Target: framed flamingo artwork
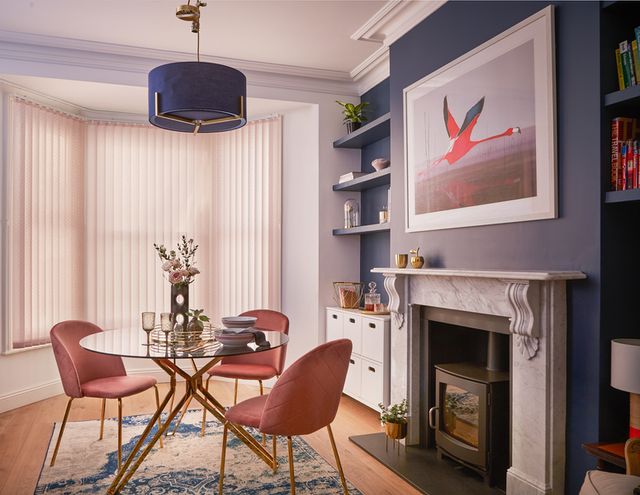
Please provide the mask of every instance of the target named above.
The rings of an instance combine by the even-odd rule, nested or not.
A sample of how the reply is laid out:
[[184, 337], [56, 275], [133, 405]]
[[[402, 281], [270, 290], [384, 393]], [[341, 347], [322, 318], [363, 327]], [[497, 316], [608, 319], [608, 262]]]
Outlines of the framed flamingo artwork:
[[415, 83], [404, 90], [405, 175], [405, 204], [406, 231], [410, 232], [556, 218], [555, 82], [553, 28], [553, 7], [549, 6], [531, 17]]

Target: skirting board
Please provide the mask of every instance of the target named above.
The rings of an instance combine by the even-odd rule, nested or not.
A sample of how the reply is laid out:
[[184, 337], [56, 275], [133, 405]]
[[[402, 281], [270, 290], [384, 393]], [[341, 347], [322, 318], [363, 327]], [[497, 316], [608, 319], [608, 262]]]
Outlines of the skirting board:
[[[0, 396], [0, 413], [8, 411], [64, 393], [60, 378]], [[168, 382], [168, 375], [156, 366], [152, 368], [148, 368], [128, 370], [128, 374], [133, 375], [149, 375], [154, 377], [160, 383]], [[275, 380], [271, 379], [263, 382], [265, 387], [270, 388], [275, 384]], [[233, 382], [233, 379], [221, 378], [215, 380]], [[183, 381], [181, 377], [177, 377], [177, 381]], [[253, 383], [250, 381], [246, 382], [242, 383]]]

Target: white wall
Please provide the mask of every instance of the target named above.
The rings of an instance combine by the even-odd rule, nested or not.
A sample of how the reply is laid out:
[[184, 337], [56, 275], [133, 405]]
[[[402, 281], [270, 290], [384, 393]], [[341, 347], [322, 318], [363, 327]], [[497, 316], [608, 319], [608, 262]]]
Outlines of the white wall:
[[[333, 280], [359, 280], [359, 240], [358, 236], [332, 237], [331, 229], [342, 226], [344, 196], [332, 192], [331, 187], [342, 173], [359, 169], [359, 151], [334, 150], [331, 143], [345, 133], [336, 101], [358, 101], [354, 96], [293, 90], [289, 88], [252, 85], [249, 79], [248, 95], [252, 97], [300, 102], [301, 108], [284, 112], [283, 161], [283, 311], [289, 315], [291, 322], [290, 331], [291, 341], [288, 352], [288, 363], [325, 340], [324, 307], [333, 304]], [[7, 355], [0, 355], [0, 412], [51, 396], [61, 392], [57, 370], [50, 347]], [[45, 77], [58, 77], [142, 86], [146, 85], [146, 78], [126, 72], [101, 70], [97, 71], [87, 67], [62, 68], [56, 65], [0, 59], [0, 73], [35, 75]], [[159, 378], [166, 378], [147, 360], [125, 360], [126, 368], [132, 373], [153, 373]]]

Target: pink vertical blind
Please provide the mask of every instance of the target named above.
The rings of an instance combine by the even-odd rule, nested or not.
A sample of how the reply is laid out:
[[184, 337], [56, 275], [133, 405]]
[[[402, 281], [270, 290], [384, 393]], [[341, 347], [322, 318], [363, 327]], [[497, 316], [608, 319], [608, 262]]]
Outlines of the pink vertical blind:
[[83, 199], [84, 181], [83, 156], [84, 124], [76, 118], [20, 99], [14, 99], [10, 106], [11, 117], [7, 207], [8, 219], [7, 251], [8, 257], [5, 292], [7, 298], [8, 324], [11, 331], [13, 348], [23, 348], [48, 342], [49, 328], [58, 321], [84, 317], [84, 296], [83, 279], [84, 255], [82, 243], [83, 233]]
[[[15, 125], [22, 139], [12, 139], [12, 175], [18, 183], [35, 185], [17, 190], [11, 201], [11, 215], [17, 222], [10, 241], [10, 265], [20, 267], [12, 272], [11, 284], [21, 287], [21, 299], [10, 307], [14, 347], [46, 342], [51, 325], [69, 317], [87, 318], [106, 329], [139, 324], [141, 311], [169, 311], [169, 283], [163, 279], [153, 242], [174, 246], [182, 233], [198, 242], [197, 265], [202, 272], [190, 287], [190, 308], [202, 308], [214, 319], [253, 308], [280, 309], [281, 195], [281, 117], [252, 121], [240, 130], [221, 134], [195, 136], [159, 130], [146, 125], [82, 122], [16, 100]], [[42, 110], [49, 119], [62, 119], [76, 131], [78, 144], [57, 159], [69, 168], [64, 177], [43, 164], [44, 171], [36, 184], [28, 177], [30, 168], [20, 166], [32, 144], [32, 123], [26, 124], [26, 113]], [[56, 156], [58, 148], [45, 148], [38, 153]], [[57, 243], [30, 239], [35, 233], [44, 239], [53, 238]], [[35, 197], [42, 214], [33, 213]], [[23, 247], [31, 249], [29, 257], [21, 255]], [[16, 325], [24, 320], [22, 337]], [[52, 219], [44, 223], [38, 220], [48, 214]], [[59, 209], [60, 217], [53, 218]]]

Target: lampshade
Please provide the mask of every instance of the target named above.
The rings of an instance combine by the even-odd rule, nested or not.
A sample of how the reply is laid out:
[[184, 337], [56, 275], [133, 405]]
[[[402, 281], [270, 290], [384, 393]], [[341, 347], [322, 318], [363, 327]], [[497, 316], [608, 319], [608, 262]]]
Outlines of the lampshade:
[[150, 71], [148, 79], [149, 120], [153, 125], [169, 130], [182, 132], [203, 133], [229, 131], [246, 125], [246, 78], [242, 72], [225, 65], [196, 61], [165, 64]]
[[617, 389], [629, 392], [635, 394], [640, 394], [640, 339], [612, 339], [611, 358], [611, 386]]

